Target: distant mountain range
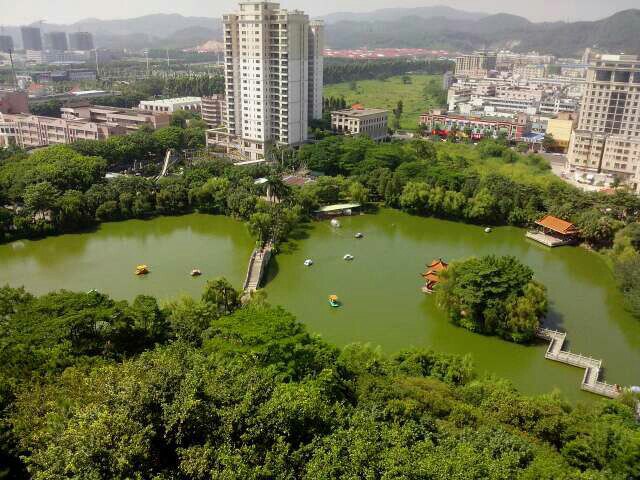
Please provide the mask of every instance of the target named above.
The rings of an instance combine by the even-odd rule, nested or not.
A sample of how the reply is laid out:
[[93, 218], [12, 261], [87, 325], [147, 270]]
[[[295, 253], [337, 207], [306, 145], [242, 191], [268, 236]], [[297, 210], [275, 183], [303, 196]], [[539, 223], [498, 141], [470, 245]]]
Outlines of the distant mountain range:
[[[325, 16], [327, 45], [333, 48], [381, 47], [412, 48], [433, 48], [466, 51], [482, 48], [502, 49], [507, 48], [517, 51], [537, 51], [559, 55], [578, 55], [587, 47], [597, 46], [610, 52], [640, 53], [640, 9], [623, 11], [602, 20], [587, 22], [573, 22], [534, 23], [522, 17], [505, 14], [489, 15], [484, 13], [463, 11], [444, 6], [413, 8], [388, 8], [365, 13], [336, 13]], [[43, 31], [88, 31], [94, 33], [97, 46], [107, 48], [127, 48], [133, 50], [152, 47], [188, 48], [213, 40], [220, 40], [222, 36], [221, 19], [201, 17], [187, 17], [177, 14], [158, 14], [123, 20], [108, 20], [88, 19], [69, 25], [44, 24]], [[4, 32], [12, 34], [20, 47], [19, 30], [15, 27], [6, 27]]]
[[363, 13], [345, 12], [333, 13], [320, 18], [328, 24], [331, 24], [346, 21], [371, 22], [380, 21], [394, 21], [409, 17], [428, 19], [435, 18], [447, 18], [453, 20], [478, 20], [489, 15], [485, 13], [476, 13], [459, 10], [446, 6], [432, 6], [428, 7], [404, 8], [387, 8]]
[[466, 51], [482, 48], [499, 49], [507, 48], [516, 51], [529, 51], [534, 50], [563, 56], [578, 55], [587, 47], [597, 46], [611, 52], [640, 53], [640, 10], [634, 9], [620, 12], [602, 20], [587, 22], [573, 22], [533, 23], [522, 17], [505, 14], [489, 15], [468, 19], [454, 18], [445, 16], [428, 18], [412, 15], [398, 18], [400, 9], [394, 9], [394, 13], [383, 20], [361, 21], [357, 14], [352, 21], [343, 20], [328, 23], [326, 35], [328, 45], [338, 49], [358, 47], [433, 48]]

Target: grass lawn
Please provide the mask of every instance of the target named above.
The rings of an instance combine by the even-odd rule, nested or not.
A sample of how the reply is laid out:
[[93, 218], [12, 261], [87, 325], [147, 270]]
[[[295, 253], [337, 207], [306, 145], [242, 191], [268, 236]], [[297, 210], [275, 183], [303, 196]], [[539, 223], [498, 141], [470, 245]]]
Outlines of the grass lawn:
[[356, 82], [356, 90], [351, 90], [352, 83], [348, 82], [324, 86], [324, 97], [344, 97], [348, 104], [360, 103], [369, 108], [384, 108], [390, 110], [390, 121], [392, 116], [391, 110], [395, 108], [399, 100], [403, 100], [404, 108], [404, 113], [401, 119], [401, 128], [405, 130], [415, 130], [420, 115], [429, 109], [436, 106], [431, 98], [425, 99], [425, 86], [431, 82], [437, 82], [440, 86], [442, 79], [442, 75], [410, 75], [411, 84], [403, 84], [401, 76], [391, 77], [386, 80], [365, 80]]

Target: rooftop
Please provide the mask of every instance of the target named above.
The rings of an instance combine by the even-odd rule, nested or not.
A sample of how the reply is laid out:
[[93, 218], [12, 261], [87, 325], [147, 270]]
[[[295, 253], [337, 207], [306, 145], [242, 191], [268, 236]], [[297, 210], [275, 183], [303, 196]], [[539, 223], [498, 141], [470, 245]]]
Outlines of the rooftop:
[[577, 234], [578, 232], [577, 228], [574, 224], [550, 215], [549, 215], [536, 222], [536, 224], [543, 227], [564, 235], [568, 235]]
[[358, 208], [362, 205], [358, 203], [345, 203], [347, 204], [342, 204], [330, 205], [322, 207], [315, 212], [319, 213], [325, 213], [338, 211]]
[[388, 110], [383, 109], [365, 108], [352, 108], [350, 109], [340, 110], [332, 112], [333, 113], [346, 115], [356, 117], [360, 117], [374, 115], [379, 114], [388, 113]]
[[141, 101], [140, 104], [153, 105], [170, 105], [178, 103], [192, 103], [201, 101], [201, 97], [180, 97], [176, 98], [171, 98], [167, 99], [153, 100]]

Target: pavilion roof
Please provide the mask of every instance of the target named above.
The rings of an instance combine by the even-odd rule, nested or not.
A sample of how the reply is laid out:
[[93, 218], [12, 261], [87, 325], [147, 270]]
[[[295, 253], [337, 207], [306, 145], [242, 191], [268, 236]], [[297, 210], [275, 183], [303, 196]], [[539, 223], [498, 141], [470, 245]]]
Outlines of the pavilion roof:
[[550, 215], [547, 215], [542, 219], [536, 222], [536, 224], [543, 227], [564, 235], [570, 235], [579, 233], [578, 229], [574, 224]]
[[439, 273], [447, 269], [449, 265], [441, 259], [438, 260], [432, 260], [431, 264], [427, 265], [427, 269], [425, 273], [421, 275], [427, 280], [434, 282], [439, 282]]

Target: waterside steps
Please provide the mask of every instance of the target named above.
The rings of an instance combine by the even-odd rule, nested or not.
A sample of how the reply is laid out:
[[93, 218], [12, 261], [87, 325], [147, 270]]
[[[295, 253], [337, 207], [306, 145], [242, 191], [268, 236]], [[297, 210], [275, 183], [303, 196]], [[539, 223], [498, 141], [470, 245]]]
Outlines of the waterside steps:
[[243, 290], [246, 296], [254, 292], [257, 291], [261, 283], [271, 257], [273, 248], [273, 244], [270, 243], [253, 251], [249, 261], [247, 272], [243, 286]]
[[600, 360], [562, 350], [566, 337], [566, 333], [543, 328], [539, 328], [536, 332], [536, 337], [550, 342], [544, 358], [577, 367], [586, 369], [585, 371], [581, 385], [582, 390], [610, 398], [615, 399], [620, 395], [621, 391], [618, 386], [599, 381], [602, 365], [602, 360]]

